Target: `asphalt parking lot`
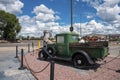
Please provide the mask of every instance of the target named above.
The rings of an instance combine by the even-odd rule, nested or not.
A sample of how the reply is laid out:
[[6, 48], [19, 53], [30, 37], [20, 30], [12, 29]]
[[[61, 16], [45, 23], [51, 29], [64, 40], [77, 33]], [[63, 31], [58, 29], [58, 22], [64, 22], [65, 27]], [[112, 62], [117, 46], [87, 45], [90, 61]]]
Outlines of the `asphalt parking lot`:
[[[27, 43], [31, 44], [31, 42], [24, 42], [22, 43], [0, 43], [0, 80], [37, 80], [32, 76], [34, 75], [31, 75], [30, 71], [26, 70], [28, 69], [22, 70], [18, 70], [19, 66], [20, 68], [20, 63], [17, 58], [13, 58], [15, 57], [16, 49], [16, 45], [20, 46], [19, 47], [19, 52], [20, 54], [20, 49], [22, 49], [23, 48], [26, 54], [27, 50], [28, 52], [27, 48], [28, 50], [27, 45], [29, 44]], [[35, 44], [36, 45], [37, 45], [36, 41]]]
[[118, 56], [120, 53], [120, 44], [117, 45], [112, 43], [111, 45], [110, 43], [109, 50], [110, 55], [108, 56], [114, 57]]

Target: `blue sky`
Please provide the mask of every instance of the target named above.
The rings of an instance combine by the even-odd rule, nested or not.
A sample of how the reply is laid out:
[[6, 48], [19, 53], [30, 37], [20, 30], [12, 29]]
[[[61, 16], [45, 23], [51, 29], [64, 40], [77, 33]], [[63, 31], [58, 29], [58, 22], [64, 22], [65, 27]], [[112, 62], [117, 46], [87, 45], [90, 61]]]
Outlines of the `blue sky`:
[[[27, 36], [42, 36], [44, 30], [52, 30], [52, 31], [54, 34], [62, 32], [69, 32], [70, 22], [70, 0], [0, 0], [0, 10], [4, 10], [11, 13], [15, 14], [19, 19], [20, 23], [22, 27], [21, 33], [18, 35]], [[80, 25], [82, 28], [82, 35], [93, 34], [120, 34], [120, 0], [73, 0], [73, 22], [74, 32], [80, 33]]]
[[[23, 10], [23, 13], [20, 15], [28, 15], [32, 17], [36, 15], [33, 13], [32, 12], [35, 6], [39, 6], [40, 4], [44, 4], [45, 6], [54, 10], [57, 14], [58, 15], [62, 18], [61, 19], [57, 21], [60, 22], [62, 25], [62, 23], [66, 24], [70, 24], [70, 0], [21, 0], [24, 4], [24, 6], [22, 10]], [[73, 8], [74, 18], [74, 22], [81, 22], [79, 21], [84, 22], [91, 20], [86, 18], [88, 16], [94, 16], [95, 20], [96, 18], [96, 14], [95, 16], [96, 11], [95, 9], [85, 2], [84, 2], [80, 0], [73, 0]], [[79, 19], [82, 18], [81, 20]]]

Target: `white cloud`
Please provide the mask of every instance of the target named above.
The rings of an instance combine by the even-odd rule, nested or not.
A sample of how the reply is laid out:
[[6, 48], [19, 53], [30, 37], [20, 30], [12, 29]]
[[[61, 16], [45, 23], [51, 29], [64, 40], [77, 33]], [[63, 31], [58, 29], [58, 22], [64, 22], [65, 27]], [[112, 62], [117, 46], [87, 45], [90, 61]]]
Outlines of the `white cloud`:
[[20, 16], [19, 19], [20, 23], [25, 24], [29, 24], [30, 25], [36, 22], [35, 21], [35, 20], [29, 16], [27, 15], [22, 15], [24, 16]]
[[[19, 17], [21, 23], [23, 28], [22, 29], [21, 35], [37, 36], [41, 36], [43, 35], [43, 31], [46, 30], [52, 30], [52, 31], [54, 35], [61, 32], [69, 32], [69, 29], [70, 25], [68, 25], [60, 26], [59, 23], [55, 22], [51, 22], [53, 21], [45, 23], [38, 21], [35, 23], [35, 19], [30, 17], [26, 15], [24, 16]], [[119, 28], [119, 24], [116, 24], [116, 27], [112, 25], [111, 24], [107, 25], [102, 24], [104, 23], [96, 22], [95, 20], [91, 20], [91, 21], [83, 23], [81, 23], [82, 32], [82, 36], [85, 35], [93, 33], [100, 34], [110, 34], [114, 32], [114, 33], [118, 33], [120, 32], [116, 29], [117, 28], [115, 27]], [[80, 33], [80, 23], [75, 23], [73, 24], [74, 30], [75, 32]]]
[[60, 19], [60, 17], [56, 15], [55, 16], [55, 11], [54, 11], [51, 9], [50, 9], [43, 4], [39, 5], [41, 6], [36, 6], [33, 11], [34, 14], [35, 12], [36, 16], [36, 20], [44, 22], [54, 21]]
[[[61, 32], [69, 32], [69, 29], [70, 25], [65, 25], [61, 26], [58, 22], [55, 21], [60, 19], [60, 18], [55, 11], [47, 7], [43, 4], [39, 5], [41, 6], [37, 6], [33, 9], [33, 13], [35, 13], [35, 16], [31, 17], [27, 15], [26, 15], [19, 17], [20, 22], [22, 26], [22, 30], [21, 35], [37, 36], [41, 36], [43, 35], [43, 31], [46, 30], [52, 30], [52, 31], [54, 35]], [[106, 24], [101, 22], [97, 22], [94, 20], [88, 21], [90, 22], [81, 23], [82, 31], [82, 35], [85, 35], [93, 33], [100, 34], [109, 34], [114, 32], [115, 33], [120, 33], [120, 23], [119, 25], [120, 20], [120, 16], [118, 14], [120, 10], [119, 11], [119, 7], [118, 5], [114, 3], [114, 7], [109, 6], [105, 4], [107, 2], [101, 3], [103, 4], [98, 4], [98, 2], [96, 2], [97, 4], [96, 6], [95, 3], [93, 7], [96, 9], [97, 13], [97, 15], [104, 20], [109, 23], [112, 23], [110, 24]], [[74, 31], [78, 33], [80, 33], [80, 23], [75, 23], [73, 24], [74, 28]], [[87, 18], [91, 18], [94, 16], [87, 16]], [[90, 0], [85, 0], [88, 1]], [[99, 7], [96, 7], [97, 6]]]
[[[107, 25], [104, 25], [103, 23], [100, 22], [96, 22], [95, 20], [92, 20], [88, 22], [85, 22], [85, 23], [81, 23], [81, 28], [82, 30], [81, 31], [82, 31], [82, 36], [94, 33], [94, 34], [111, 34], [112, 33], [112, 34], [120, 34], [120, 32], [119, 29], [116, 29], [120, 27], [117, 27], [118, 25], [116, 25], [116, 27], [110, 24]], [[76, 23], [73, 25], [74, 26], [74, 30], [75, 32], [80, 33], [80, 23]], [[116, 27], [117, 27], [117, 28]]]
[[54, 11], [53, 10], [48, 8], [43, 4], [39, 5], [41, 6], [36, 6], [33, 11], [35, 14], [43, 13], [46, 14], [54, 14]]
[[[104, 4], [102, 4], [100, 6], [97, 7], [95, 7], [97, 11], [97, 14], [101, 18], [106, 21], [111, 23], [114, 22], [115, 20], [119, 20], [120, 19], [120, 16], [119, 13], [120, 13], [120, 7], [118, 6], [118, 4], [115, 5], [113, 6], [112, 3], [111, 4], [108, 2], [108, 4], [107, 4], [107, 2], [104, 3]], [[109, 4], [109, 5], [108, 4]]]
[[[37, 36], [41, 36], [43, 35], [43, 31], [46, 30], [52, 30], [53, 34], [54, 35], [61, 32], [69, 32], [69, 29], [70, 25], [68, 25], [60, 26], [59, 23], [55, 22], [50, 21], [52, 22], [43, 23], [45, 22], [36, 21], [36, 22], [35, 24], [35, 19], [34, 17], [32, 18], [26, 15], [24, 16], [19, 17], [21, 23], [23, 28], [22, 29], [21, 35]], [[116, 24], [116, 27], [110, 24], [109, 25], [105, 25], [102, 23], [94, 21], [96, 20], [91, 20], [91, 21], [83, 23], [81, 23], [82, 32], [82, 36], [85, 35], [93, 33], [100, 34], [109, 34], [115, 32], [113, 33], [118, 33], [120, 32], [116, 29], [119, 28], [119, 24]], [[75, 32], [80, 33], [80, 23], [75, 23], [73, 24], [74, 30]]]
[[18, 17], [21, 25], [22, 27], [22, 31], [21, 29], [20, 35], [24, 35], [25, 36], [30, 35], [28, 36], [33, 35], [31, 36], [35, 35], [33, 36], [37, 35], [37, 30], [38, 32], [37, 28], [38, 29], [35, 23], [35, 19], [30, 17], [31, 16], [25, 15]]
[[120, 0], [82, 0], [83, 2], [87, 2], [89, 4], [94, 8], [96, 9], [96, 13], [98, 17], [99, 16], [105, 23], [106, 21], [108, 25], [107, 26], [103, 24], [101, 25], [105, 26], [103, 28], [104, 30], [108, 30], [103, 32], [107, 33], [105, 32], [112, 33], [120, 33], [119, 28], [120, 30], [120, 23], [119, 25], [120, 19], [120, 14], [119, 16], [120, 12], [120, 6], [118, 5], [120, 2]]
[[89, 16], [89, 15], [85, 18], [89, 19], [93, 18], [93, 16]]
[[22, 10], [21, 10], [24, 5], [20, 0], [0, 0], [0, 10], [4, 10], [11, 13], [16, 14], [22, 13]]
[[54, 21], [55, 20], [55, 16], [51, 14], [48, 14], [40, 13], [36, 16], [36, 20], [43, 21], [43, 22]]
[[[120, 33], [120, 23], [119, 25], [120, 19], [120, 14], [119, 16], [120, 10], [120, 6], [119, 8], [118, 3], [120, 3], [120, 0], [82, 0], [82, 1], [86, 2], [90, 4], [95, 8], [97, 12], [96, 14], [102, 19], [107, 22], [109, 23], [107, 25], [103, 24], [105, 23], [97, 22], [94, 20], [88, 21], [90, 22], [81, 23], [82, 31], [82, 35], [84, 35], [94, 33], [104, 34], [115, 33]], [[31, 17], [27, 15], [25, 15], [18, 17], [20, 21], [22, 28], [20, 35], [28, 36], [26, 35], [33, 36], [42, 36], [43, 34], [43, 30], [52, 30], [53, 34], [59, 33], [62, 32], [68, 32], [69, 30], [70, 25], [66, 25], [62, 26], [57, 22], [55, 21], [60, 19], [61, 18], [57, 15], [59, 12], [52, 10], [54, 9], [49, 8], [43, 4], [40, 5], [35, 7], [32, 12], [35, 13], [35, 16]], [[4, 10], [8, 12], [16, 14], [21, 13], [22, 13], [22, 10], [21, 10], [24, 5], [20, 0], [0, 0], [0, 10]], [[75, 23], [74, 26], [74, 31], [80, 33], [80, 23]], [[88, 19], [92, 18], [94, 16], [87, 16]], [[76, 0], [76, 2], [79, 2], [80, 0]], [[54, 0], [50, 0], [52, 1]]]
[[41, 6], [36, 6], [33, 11], [33, 13], [37, 14], [36, 15], [32, 17], [28, 16], [29, 15], [24, 15], [20, 17], [19, 18], [20, 22], [22, 26], [22, 29], [20, 35], [24, 35], [22, 34], [27, 35], [32, 35], [33, 34], [35, 36], [42, 36], [43, 35], [43, 31], [46, 30], [52, 30], [53, 33], [61, 32], [59, 30], [61, 26], [59, 25], [60, 24], [55, 21], [61, 18], [57, 15], [57, 13], [51, 9], [50, 9], [43, 4], [39, 5]]
[[45, 23], [38, 21], [36, 21], [36, 24], [38, 27], [43, 29], [45, 27]]
[[34, 27], [34, 26], [30, 28], [28, 27], [27, 26], [25, 30], [27, 31], [25, 32], [34, 33], [38, 30]]
[[120, 0], [104, 0], [104, 5], [108, 6], [109, 8], [109, 6], [113, 7], [119, 3], [120, 1]]
[[97, 13], [96, 13], [100, 18], [109, 23], [113, 24], [115, 22], [119, 22], [120, 20], [120, 14], [119, 16], [120, 11], [120, 7], [118, 5], [120, 2], [120, 0], [81, 0], [88, 3], [91, 5], [93, 6], [91, 7], [94, 7], [96, 9]]

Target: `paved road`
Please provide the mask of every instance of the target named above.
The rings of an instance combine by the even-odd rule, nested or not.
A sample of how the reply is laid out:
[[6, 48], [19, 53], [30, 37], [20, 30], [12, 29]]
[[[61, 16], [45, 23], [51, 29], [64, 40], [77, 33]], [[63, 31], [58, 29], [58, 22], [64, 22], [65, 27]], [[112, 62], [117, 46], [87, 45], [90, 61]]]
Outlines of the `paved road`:
[[32, 45], [33, 42], [35, 46], [38, 44], [38, 40], [30, 40], [28, 41], [23, 41], [20, 43], [11, 43], [13, 44], [9, 43], [0, 43], [0, 47], [15, 47], [16, 45], [23, 46], [27, 46], [28, 44]]
[[20, 54], [20, 50], [22, 47], [25, 51], [23, 52], [27, 52], [28, 51], [27, 48], [28, 50], [27, 45], [29, 43], [12, 43], [14, 44], [8, 43], [4, 44], [0, 43], [0, 80], [35, 80], [35, 78], [31, 75], [29, 71], [25, 70], [18, 70], [19, 66], [20, 68], [20, 63], [17, 58], [13, 58], [15, 57], [15, 46], [18, 45], [19, 47], [19, 52]]
[[120, 56], [120, 45], [110, 45], [109, 47], [109, 51], [110, 55], [108, 56], [114, 57], [119, 56], [119, 58], [120, 58], [119, 54]]

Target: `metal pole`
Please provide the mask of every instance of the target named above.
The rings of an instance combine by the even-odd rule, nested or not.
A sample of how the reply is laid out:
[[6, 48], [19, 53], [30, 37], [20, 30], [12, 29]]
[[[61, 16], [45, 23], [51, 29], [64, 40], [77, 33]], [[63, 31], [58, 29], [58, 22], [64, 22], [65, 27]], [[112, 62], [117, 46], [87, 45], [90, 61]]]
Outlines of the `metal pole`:
[[71, 19], [71, 25], [70, 30], [72, 33], [73, 29], [73, 0], [70, 0], [70, 7]]
[[30, 52], [30, 44], [28, 44], [28, 52]]
[[21, 64], [19, 68], [17, 69], [22, 70], [26, 68], [24, 67], [23, 66], [23, 60], [24, 52], [22, 48], [21, 51]]
[[15, 58], [18, 58], [18, 46], [16, 44], [16, 54]]
[[80, 15], [80, 37], [82, 37], [82, 31], [81, 22], [82, 22], [81, 19], [82, 21], [81, 16], [83, 15]]
[[71, 27], [73, 27], [73, 7], [72, 4], [73, 6], [72, 2], [74, 1], [71, 0]]
[[54, 61], [49, 62], [51, 63], [50, 68], [50, 80], [54, 80]]
[[33, 54], [34, 52], [34, 43], [32, 42]]

